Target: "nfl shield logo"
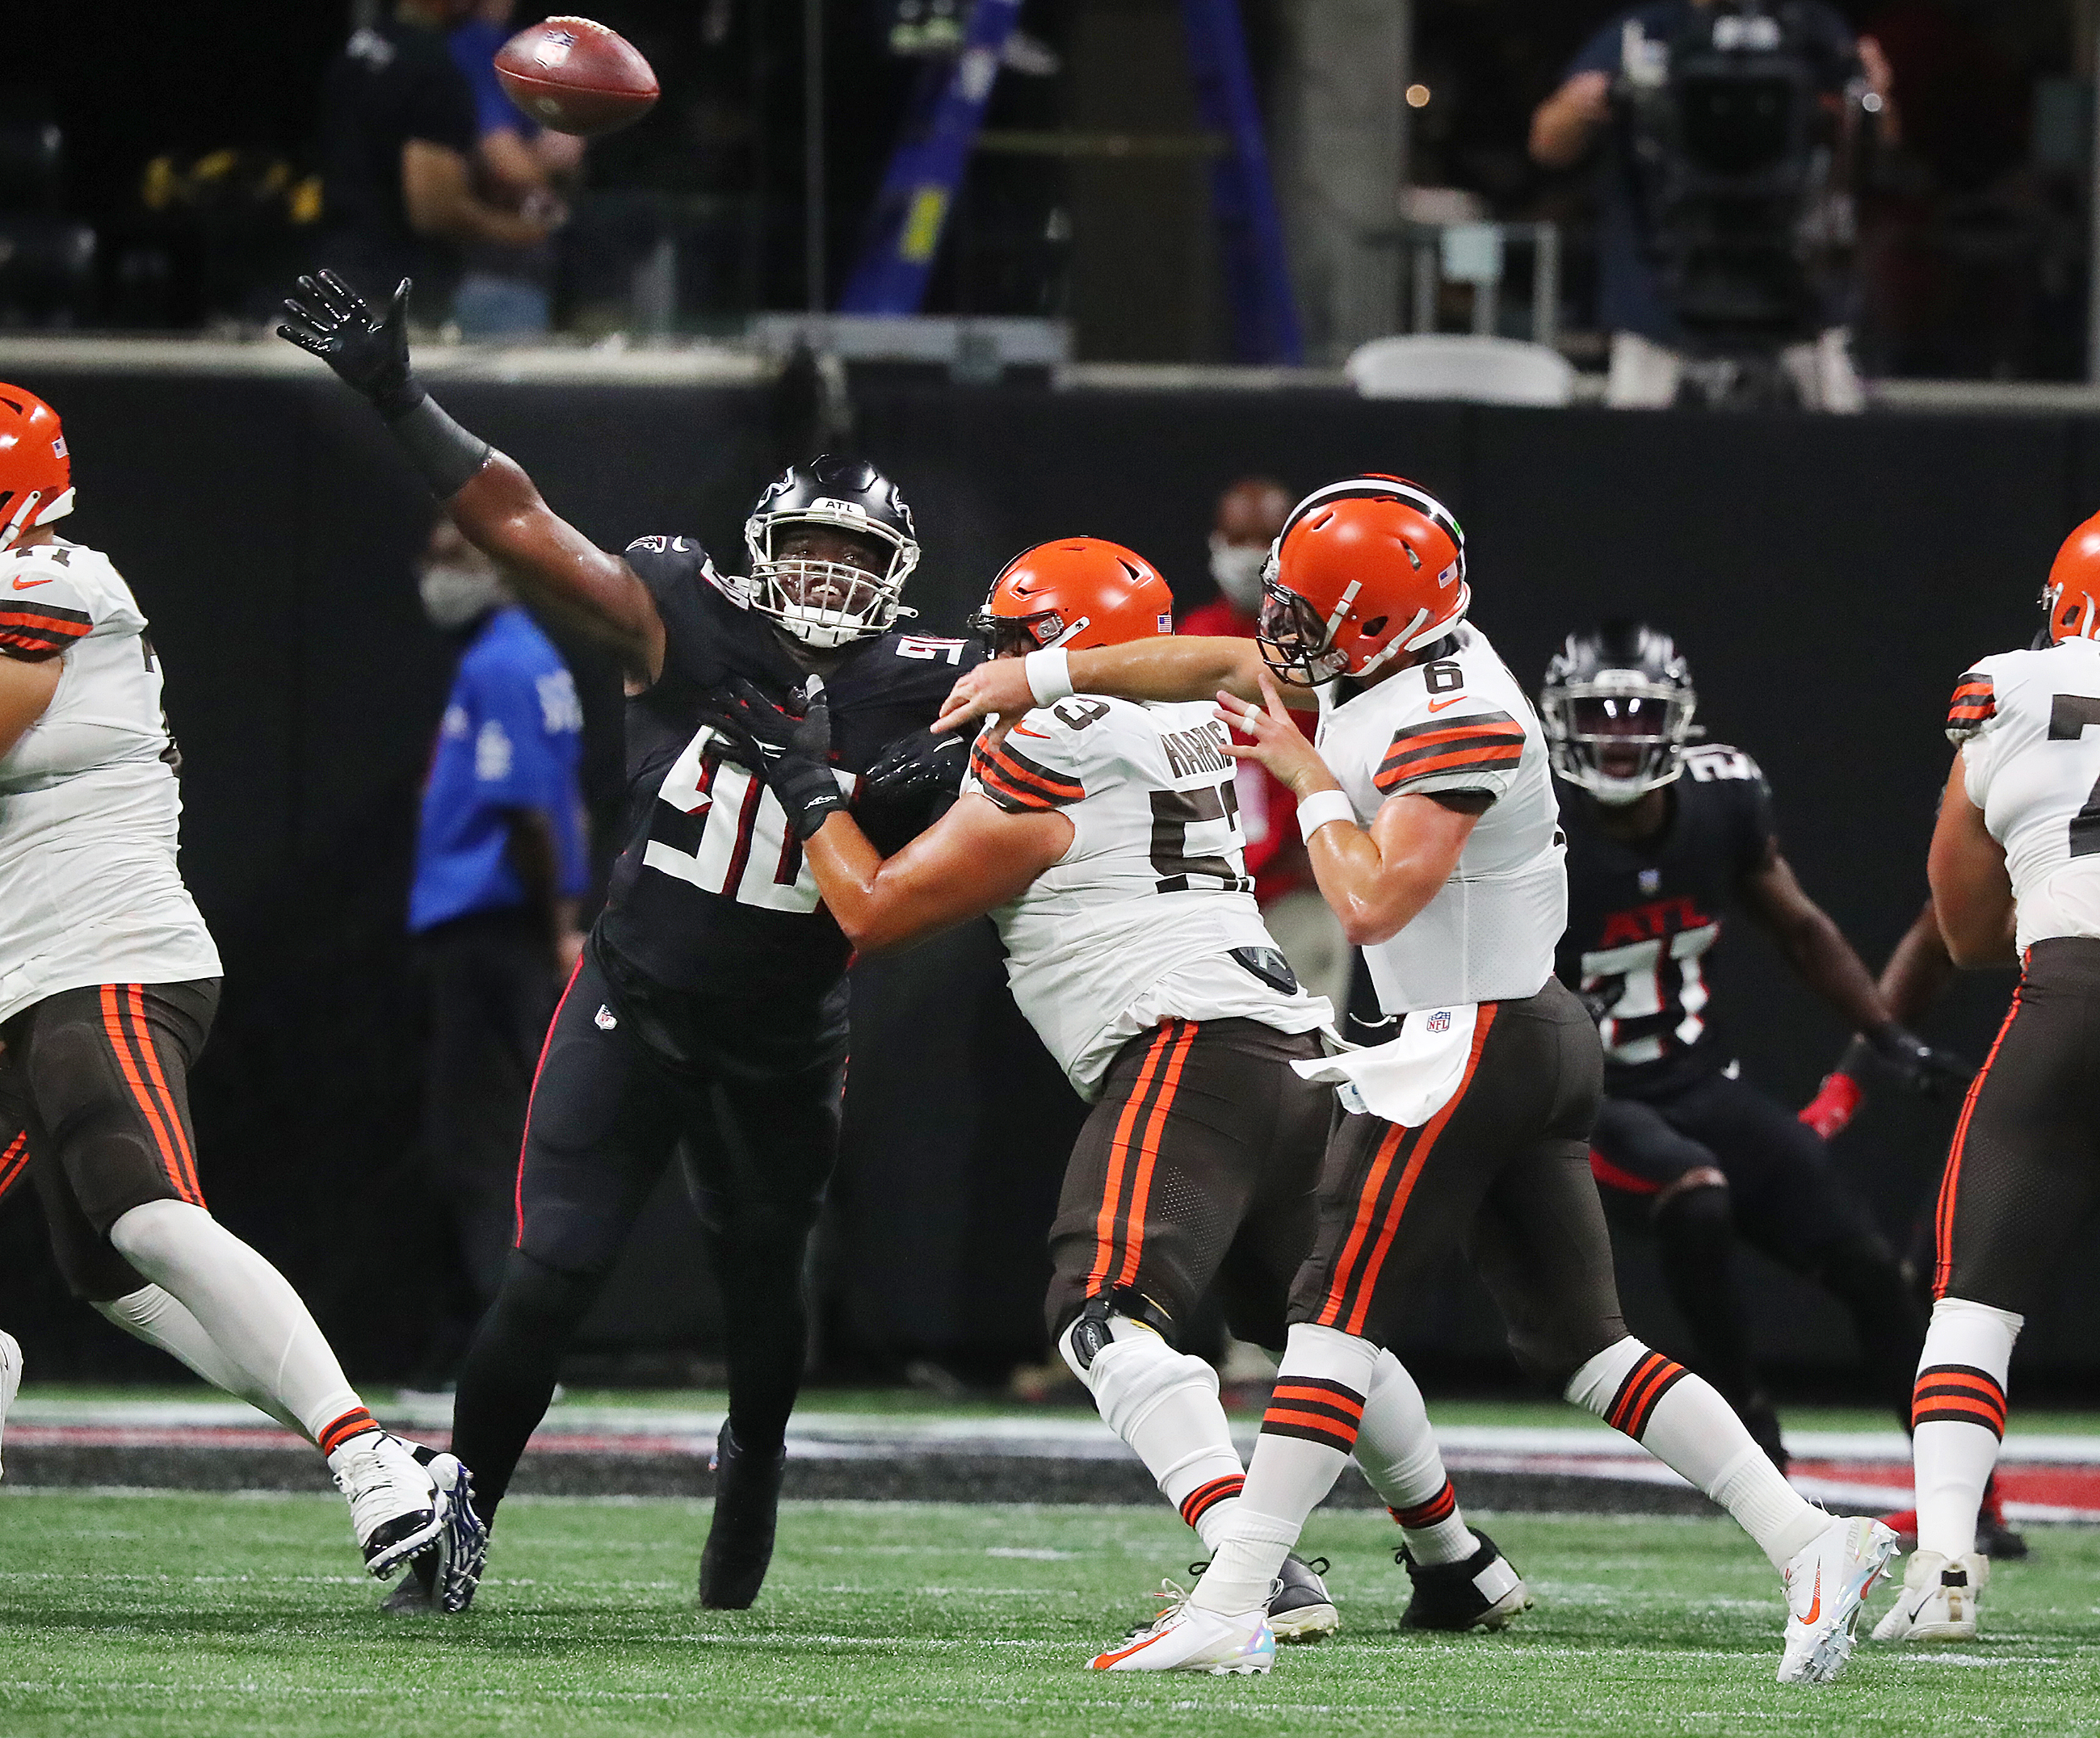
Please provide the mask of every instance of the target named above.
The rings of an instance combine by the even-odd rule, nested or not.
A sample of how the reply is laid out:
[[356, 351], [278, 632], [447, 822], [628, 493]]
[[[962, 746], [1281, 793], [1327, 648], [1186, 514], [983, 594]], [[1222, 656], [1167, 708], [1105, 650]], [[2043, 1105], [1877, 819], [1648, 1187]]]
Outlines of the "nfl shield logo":
[[1429, 1032], [1440, 1034], [1447, 1031], [1450, 1029], [1451, 1020], [1449, 1012], [1444, 1010], [1440, 1010], [1429, 1013], [1426, 1023], [1426, 1028]]
[[1643, 894], [1652, 895], [1658, 891], [1661, 884], [1661, 876], [1659, 869], [1655, 867], [1644, 867], [1639, 872], [1639, 887]]

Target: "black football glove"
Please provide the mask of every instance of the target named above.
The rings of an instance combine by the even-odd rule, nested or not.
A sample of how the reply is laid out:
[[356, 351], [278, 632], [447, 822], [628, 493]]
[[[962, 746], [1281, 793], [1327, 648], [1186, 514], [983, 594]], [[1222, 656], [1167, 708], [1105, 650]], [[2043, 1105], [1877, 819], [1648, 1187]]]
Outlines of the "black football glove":
[[755, 685], [739, 677], [710, 695], [710, 720], [726, 740], [722, 757], [759, 774], [780, 801], [799, 839], [805, 840], [834, 813], [845, 811], [849, 805], [830, 766], [831, 719], [820, 677], [811, 676], [795, 702], [785, 706], [773, 700]]
[[1893, 1021], [1863, 1034], [1877, 1063], [1905, 1090], [1921, 1096], [1935, 1097], [1966, 1087], [1975, 1071], [1970, 1064], [1946, 1051], [1929, 1045], [1896, 1022]]
[[369, 305], [333, 272], [323, 269], [315, 276], [302, 276], [297, 282], [304, 299], [285, 299], [286, 321], [276, 329], [278, 335], [324, 361], [340, 378], [372, 402], [390, 420], [404, 415], [426, 396], [410, 371], [406, 312], [411, 280], [403, 278], [382, 317], [375, 320]]
[[958, 794], [968, 764], [972, 737], [962, 730], [938, 735], [928, 728], [901, 739], [889, 745], [868, 770], [865, 782], [868, 792], [882, 799], [902, 801]]
[[1574, 992], [1576, 999], [1594, 1024], [1600, 1026], [1616, 1008], [1622, 992], [1622, 980], [1612, 979], [1592, 988]]

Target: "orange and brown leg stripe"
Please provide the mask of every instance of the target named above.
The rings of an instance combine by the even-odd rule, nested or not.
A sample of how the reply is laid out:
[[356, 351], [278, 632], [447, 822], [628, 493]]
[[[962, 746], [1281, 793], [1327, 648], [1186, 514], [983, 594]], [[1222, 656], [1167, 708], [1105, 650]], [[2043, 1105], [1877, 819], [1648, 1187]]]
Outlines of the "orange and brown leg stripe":
[[154, 1140], [166, 1179], [179, 1199], [201, 1207], [205, 1204], [188, 1136], [161, 1064], [145, 1011], [143, 985], [99, 986], [104, 1030], [121, 1075], [139, 1107]]
[[1175, 1019], [1162, 1023], [1148, 1050], [1135, 1087], [1118, 1120], [1096, 1227], [1096, 1251], [1087, 1283], [1089, 1297], [1137, 1282], [1143, 1252], [1145, 1221], [1161, 1141], [1188, 1056], [1198, 1030], [1198, 1021]]
[[19, 1131], [0, 1154], [0, 1199], [3, 1199], [10, 1189], [26, 1171], [29, 1160], [29, 1144], [26, 1131]]
[[1264, 1434], [1291, 1436], [1334, 1448], [1346, 1454], [1352, 1452], [1360, 1427], [1365, 1396], [1342, 1383], [1326, 1378], [1284, 1376], [1278, 1378], [1260, 1429]]
[[1405, 1507], [1388, 1507], [1388, 1512], [1400, 1526], [1408, 1530], [1421, 1530], [1433, 1527], [1450, 1518], [1458, 1507], [1454, 1488], [1447, 1478], [1440, 1491], [1425, 1502]]
[[1238, 1498], [1242, 1493], [1245, 1480], [1243, 1475], [1232, 1475], [1215, 1479], [1200, 1486], [1183, 1499], [1180, 1506], [1180, 1512], [1185, 1522], [1193, 1528], [1197, 1526], [1202, 1516], [1220, 1502]]
[[2008, 1405], [2002, 1385], [1990, 1373], [1970, 1365], [1946, 1365], [1928, 1367], [1919, 1373], [1913, 1392], [1912, 1427], [1931, 1423], [1970, 1423], [1988, 1429], [1995, 1438], [2003, 1439]]
[[345, 1413], [324, 1427], [316, 1438], [317, 1445], [324, 1457], [331, 1456], [338, 1449], [360, 1435], [378, 1431], [381, 1427], [367, 1409], [358, 1407]]
[[1637, 1440], [1642, 1436], [1663, 1396], [1689, 1374], [1683, 1366], [1651, 1350], [1639, 1361], [1621, 1385], [1604, 1417], [1611, 1427]]
[[2016, 986], [2005, 1017], [1983, 1063], [1968, 1089], [1950, 1146], [1948, 1158], [1936, 1202], [1935, 1218], [1935, 1263], [1933, 1295], [1935, 1299], [1945, 1297], [1953, 1263], [1953, 1231], [1960, 1175], [1964, 1157], [1966, 1135], [1980, 1092], [2021, 1005], [2021, 990]]

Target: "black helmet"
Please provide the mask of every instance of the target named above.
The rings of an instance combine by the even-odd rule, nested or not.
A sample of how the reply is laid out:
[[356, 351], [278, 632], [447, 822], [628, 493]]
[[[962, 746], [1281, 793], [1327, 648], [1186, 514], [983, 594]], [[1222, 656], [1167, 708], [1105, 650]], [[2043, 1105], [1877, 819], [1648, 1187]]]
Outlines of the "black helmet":
[[[789, 633], [818, 649], [833, 648], [887, 632], [900, 612], [900, 590], [921, 555], [909, 508], [892, 482], [866, 461], [823, 455], [785, 470], [761, 496], [744, 527], [750, 563], [752, 606]], [[873, 573], [850, 563], [774, 555], [775, 536], [785, 527], [817, 523], [872, 537], [889, 552], [883, 571]], [[841, 602], [822, 607], [801, 602], [804, 588], [811, 581], [829, 582], [843, 593]]]
[[1697, 701], [1688, 666], [1669, 636], [1635, 621], [1617, 620], [1568, 637], [1546, 669], [1540, 698], [1540, 712], [1554, 769], [1561, 777], [1610, 805], [1623, 805], [1679, 778]]

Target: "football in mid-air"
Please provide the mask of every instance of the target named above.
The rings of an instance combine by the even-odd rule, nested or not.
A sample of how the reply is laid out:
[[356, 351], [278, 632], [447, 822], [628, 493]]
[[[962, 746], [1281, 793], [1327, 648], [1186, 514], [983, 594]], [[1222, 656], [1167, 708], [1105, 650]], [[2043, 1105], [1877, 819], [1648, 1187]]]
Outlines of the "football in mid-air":
[[494, 67], [505, 91], [523, 113], [549, 130], [585, 137], [615, 131], [638, 121], [655, 105], [660, 93], [656, 76], [645, 58], [620, 35], [600, 23], [579, 17], [558, 15], [526, 28], [506, 42], [494, 57]]

